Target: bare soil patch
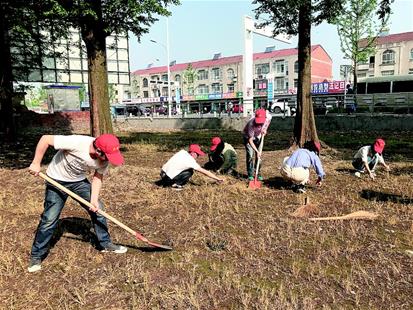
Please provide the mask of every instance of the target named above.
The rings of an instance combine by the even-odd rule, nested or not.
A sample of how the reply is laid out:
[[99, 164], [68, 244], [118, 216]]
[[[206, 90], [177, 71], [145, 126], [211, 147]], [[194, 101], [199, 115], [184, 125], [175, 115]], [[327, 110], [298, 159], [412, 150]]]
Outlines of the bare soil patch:
[[[97, 252], [94, 246], [94, 236], [87, 213], [71, 199], [63, 210], [52, 248], [39, 273], [29, 274], [27, 270], [30, 248], [42, 209], [44, 186], [42, 180], [26, 173], [40, 133], [27, 134], [18, 146], [3, 147], [0, 153], [0, 251], [0, 309], [282, 309], [349, 308], [372, 309], [411, 309], [413, 305], [413, 257], [406, 251], [413, 250], [413, 192], [412, 133], [387, 133], [386, 157], [392, 168], [391, 173], [379, 171], [376, 181], [355, 178], [351, 173], [350, 153], [369, 139], [354, 133], [320, 133], [320, 137], [332, 149], [321, 156], [328, 177], [321, 188], [310, 188], [306, 194], [310, 202], [318, 206], [314, 217], [342, 215], [361, 210], [377, 213], [380, 217], [373, 221], [354, 220], [348, 221], [314, 222], [289, 215], [303, 204], [304, 196], [292, 192], [279, 173], [281, 159], [288, 154], [289, 134], [271, 132], [264, 148], [263, 172], [264, 188], [254, 191], [247, 188], [248, 181], [228, 176], [222, 186], [196, 173], [190, 184], [181, 192], [156, 186], [161, 165], [176, 151], [194, 141], [208, 148], [210, 138], [219, 133], [211, 131], [121, 134], [126, 162], [124, 166], [111, 169], [102, 189], [102, 196], [107, 212], [152, 239], [174, 245], [174, 250], [169, 252], [151, 251], [115, 225], [109, 224], [113, 240], [129, 248], [128, 254], [120, 255]], [[240, 158], [238, 171], [245, 173], [245, 156], [239, 132], [228, 131], [220, 134], [237, 148]], [[403, 141], [402, 147], [395, 148], [392, 141]], [[369, 140], [374, 140], [376, 133], [371, 133]]]

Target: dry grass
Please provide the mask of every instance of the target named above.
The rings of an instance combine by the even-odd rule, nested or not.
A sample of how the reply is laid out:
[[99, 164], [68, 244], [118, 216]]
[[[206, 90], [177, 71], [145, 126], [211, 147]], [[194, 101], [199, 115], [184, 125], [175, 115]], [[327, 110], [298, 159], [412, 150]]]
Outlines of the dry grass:
[[[265, 179], [263, 188], [253, 191], [247, 188], [247, 181], [228, 177], [224, 185], [218, 185], [200, 175], [195, 175], [185, 190], [180, 192], [155, 186], [160, 167], [174, 152], [164, 150], [170, 141], [164, 143], [149, 141], [133, 142], [124, 137], [126, 166], [112, 169], [105, 181], [102, 196], [107, 212], [155, 241], [173, 243], [174, 252], [147, 252], [144, 246], [118, 227], [109, 225], [113, 240], [130, 248], [124, 256], [98, 253], [91, 244], [90, 224], [86, 213], [71, 200], [63, 210], [59, 235], [39, 274], [26, 273], [30, 249], [42, 207], [44, 182], [29, 175], [23, 167], [0, 169], [1, 190], [0, 197], [0, 308], [7, 309], [317, 309], [357, 308], [364, 309], [411, 309], [413, 305], [413, 257], [408, 254], [413, 248], [412, 230], [413, 212], [412, 162], [403, 161], [392, 163], [393, 171], [389, 174], [381, 172], [375, 181], [355, 178], [349, 173], [350, 163], [341, 159], [340, 151], [322, 157], [328, 177], [322, 187], [306, 190], [310, 201], [318, 207], [315, 216], [337, 216], [363, 209], [380, 215], [376, 221], [312, 222], [289, 215], [303, 204], [303, 197], [290, 191], [282, 180], [278, 168], [287, 148], [270, 151], [271, 142], [264, 153], [263, 174]], [[245, 172], [244, 151], [237, 145], [240, 158], [239, 172]], [[179, 141], [188, 141], [194, 134], [174, 133]], [[25, 160], [30, 162], [32, 148]], [[205, 138], [214, 135], [205, 131]]]

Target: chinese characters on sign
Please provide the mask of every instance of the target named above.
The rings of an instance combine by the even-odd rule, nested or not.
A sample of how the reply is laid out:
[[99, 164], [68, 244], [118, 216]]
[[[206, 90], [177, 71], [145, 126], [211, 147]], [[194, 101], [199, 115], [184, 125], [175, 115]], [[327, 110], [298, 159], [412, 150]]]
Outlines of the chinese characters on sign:
[[339, 93], [343, 93], [345, 89], [345, 81], [334, 81], [330, 82], [312, 83], [311, 93], [315, 94], [322, 94]]

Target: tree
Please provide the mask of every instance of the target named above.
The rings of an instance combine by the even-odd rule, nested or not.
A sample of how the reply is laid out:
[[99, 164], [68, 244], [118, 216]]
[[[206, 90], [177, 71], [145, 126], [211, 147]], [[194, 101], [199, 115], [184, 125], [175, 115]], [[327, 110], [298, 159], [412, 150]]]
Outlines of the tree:
[[193, 95], [194, 85], [194, 84], [197, 74], [191, 63], [189, 63], [183, 74], [183, 84], [187, 86], [187, 94], [189, 95]]
[[81, 30], [81, 35], [86, 47], [88, 61], [91, 116], [91, 125], [92, 135], [96, 136], [102, 133], [109, 133], [113, 131], [110, 114], [109, 102], [107, 68], [106, 57], [106, 37], [112, 34], [128, 33], [130, 31], [134, 33], [139, 39], [141, 35], [148, 32], [148, 27], [157, 20], [156, 16], [167, 16], [171, 14], [167, 9], [168, 4], [179, 4], [179, 0], [166, 0], [160, 1], [146, 0], [136, 1], [114, 0], [82, 0], [76, 1], [56, 0], [65, 11], [62, 18], [72, 26]]
[[67, 37], [68, 30], [59, 23], [55, 23], [52, 17], [56, 8], [52, 0], [37, 1], [33, 0], [0, 0], [0, 114], [0, 129], [5, 133], [4, 137], [6, 141], [15, 141], [17, 132], [14, 124], [12, 97], [13, 97], [13, 82], [26, 80], [29, 73], [29, 68], [42, 66], [44, 58], [58, 56], [60, 54], [49, 48], [57, 37]]
[[356, 67], [358, 63], [363, 63], [368, 61], [370, 55], [375, 54], [375, 43], [378, 36], [384, 29], [387, 26], [389, 15], [384, 15], [380, 22], [379, 17], [376, 14], [377, 0], [347, 0], [344, 5], [342, 12], [334, 21], [337, 27], [341, 45], [341, 49], [347, 59], [350, 59], [352, 63], [353, 83], [353, 89], [354, 93], [357, 93], [357, 76]]
[[[257, 25], [258, 27], [273, 26], [273, 36], [283, 33], [293, 35], [298, 35], [298, 62], [299, 66], [297, 96], [297, 110], [294, 127], [294, 135], [295, 143], [302, 147], [306, 141], [312, 140], [318, 141], [311, 96], [311, 26], [320, 24], [323, 20], [331, 23], [339, 15], [342, 9], [342, 0], [254, 0], [252, 4], [260, 4], [254, 11], [256, 18], [264, 17], [265, 19]], [[392, 0], [381, 0], [380, 7], [377, 13], [382, 18], [389, 13]]]

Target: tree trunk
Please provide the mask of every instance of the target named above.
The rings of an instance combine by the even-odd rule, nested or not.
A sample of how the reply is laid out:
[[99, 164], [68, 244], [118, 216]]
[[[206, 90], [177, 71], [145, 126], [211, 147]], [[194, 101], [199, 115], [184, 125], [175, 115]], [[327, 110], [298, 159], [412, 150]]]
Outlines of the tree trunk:
[[298, 61], [299, 67], [297, 97], [297, 110], [294, 127], [294, 137], [296, 144], [302, 147], [306, 141], [315, 140], [313, 141], [318, 141], [318, 137], [316, 128], [311, 95], [311, 0], [306, 0], [299, 9], [299, 23], [298, 28], [299, 32], [298, 47]]
[[106, 35], [103, 30], [103, 27], [102, 27], [97, 22], [82, 26], [82, 37], [86, 45], [88, 60], [89, 93], [90, 109], [91, 135], [95, 137], [105, 133], [113, 133], [112, 121], [111, 120], [109, 100], [107, 67], [106, 50]]
[[0, 130], [4, 132], [4, 140], [10, 142], [16, 141], [16, 131], [13, 113], [13, 103], [12, 99], [13, 95], [13, 83], [11, 61], [11, 56], [7, 15], [5, 3], [1, 3], [0, 6], [0, 74]]
[[355, 59], [353, 62], [353, 87], [352, 87], [354, 95], [355, 94], [357, 94], [357, 71], [356, 69], [357, 63]]

